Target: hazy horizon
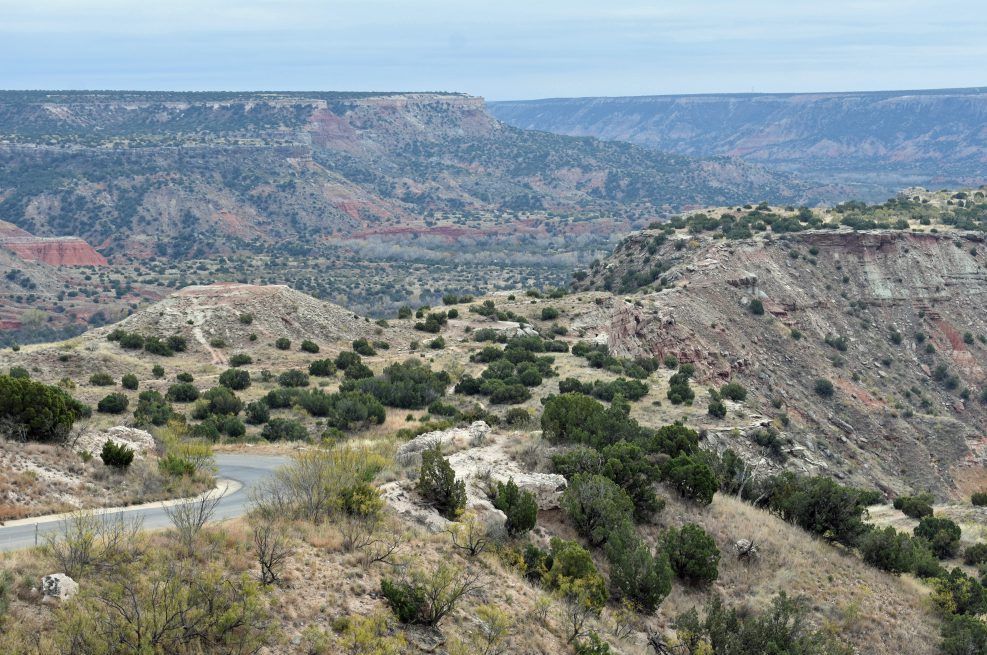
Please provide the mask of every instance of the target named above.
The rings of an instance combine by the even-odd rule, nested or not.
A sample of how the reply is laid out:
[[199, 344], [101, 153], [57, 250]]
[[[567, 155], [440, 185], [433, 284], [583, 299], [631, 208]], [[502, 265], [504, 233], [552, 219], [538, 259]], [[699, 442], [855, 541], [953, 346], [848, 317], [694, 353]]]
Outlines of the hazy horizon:
[[0, 0], [4, 20], [0, 27], [0, 87], [8, 89], [252, 90], [442, 90], [469, 93], [494, 101], [568, 97], [749, 93], [817, 93], [968, 88], [983, 83], [987, 46], [980, 38], [987, 19], [972, 0], [951, 0], [941, 3], [877, 0], [835, 0], [827, 4], [765, 0], [742, 3], [714, 0], [681, 7], [679, 3], [632, 0], [601, 6], [587, 1], [523, 3], [516, 0], [466, 7], [443, 0], [423, 0], [411, 6], [394, 0], [325, 3], [315, 0], [173, 1], [164, 6], [134, 6], [124, 0]]

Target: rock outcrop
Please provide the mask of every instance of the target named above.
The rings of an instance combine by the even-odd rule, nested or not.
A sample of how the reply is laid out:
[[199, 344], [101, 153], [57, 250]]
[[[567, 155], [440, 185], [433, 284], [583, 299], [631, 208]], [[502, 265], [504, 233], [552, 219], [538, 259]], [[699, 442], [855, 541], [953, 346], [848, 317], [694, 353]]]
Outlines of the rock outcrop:
[[42, 596], [42, 602], [47, 603], [54, 603], [66, 601], [73, 597], [79, 591], [79, 584], [67, 575], [63, 573], [55, 573], [44, 576], [41, 580], [40, 588]]
[[140, 459], [155, 451], [155, 444], [153, 436], [144, 430], [123, 426], [116, 426], [104, 430], [90, 431], [83, 434], [75, 444], [76, 449], [80, 452], [87, 452], [94, 457], [99, 458], [102, 448], [106, 441], [111, 441], [120, 446], [124, 446], [134, 451], [136, 459]]

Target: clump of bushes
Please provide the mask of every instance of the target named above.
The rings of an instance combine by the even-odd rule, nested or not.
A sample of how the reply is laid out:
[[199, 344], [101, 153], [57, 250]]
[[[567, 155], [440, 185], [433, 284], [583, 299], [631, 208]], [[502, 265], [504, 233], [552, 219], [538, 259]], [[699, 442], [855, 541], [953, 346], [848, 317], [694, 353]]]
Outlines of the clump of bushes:
[[309, 353], [315, 354], [320, 352], [320, 348], [318, 344], [311, 340], [306, 339], [301, 342], [300, 346], [300, 350], [304, 352]]
[[378, 353], [366, 338], [360, 338], [352, 342], [352, 350], [362, 356], [374, 356]]
[[[444, 371], [434, 371], [418, 360], [409, 359], [401, 363], [395, 363], [385, 368], [381, 376], [373, 377], [365, 377], [356, 380], [348, 379], [340, 387], [340, 391], [360, 391], [372, 395], [385, 405], [405, 409], [418, 409], [426, 407], [444, 395], [446, 387], [452, 382], [449, 374]], [[345, 368], [348, 377], [351, 370], [363, 364], [356, 362], [348, 362]], [[337, 357], [337, 367], [341, 363]]]
[[301, 441], [308, 439], [308, 432], [304, 426], [296, 420], [281, 418], [273, 418], [268, 421], [261, 432], [261, 436], [268, 441]]
[[919, 519], [933, 515], [933, 509], [931, 505], [932, 497], [924, 494], [917, 496], [900, 496], [894, 499], [893, 504], [894, 508], [901, 511], [906, 515], [912, 518]]
[[334, 376], [337, 370], [336, 364], [331, 359], [321, 359], [310, 362], [309, 369], [309, 375], [320, 377], [330, 377]]
[[291, 347], [291, 341], [286, 337], [279, 337], [275, 342], [275, 347], [280, 350], [289, 350]]
[[674, 404], [682, 404], [691, 405], [695, 395], [689, 384], [690, 379], [694, 372], [694, 367], [690, 364], [681, 364], [677, 372], [670, 377], [669, 382], [669, 388], [666, 395], [669, 400]]

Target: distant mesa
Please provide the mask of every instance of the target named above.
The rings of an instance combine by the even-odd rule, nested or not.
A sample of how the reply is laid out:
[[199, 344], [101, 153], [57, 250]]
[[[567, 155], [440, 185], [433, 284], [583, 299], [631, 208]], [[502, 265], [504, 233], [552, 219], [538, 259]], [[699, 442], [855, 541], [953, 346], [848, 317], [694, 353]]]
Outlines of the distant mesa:
[[83, 239], [76, 237], [38, 237], [12, 224], [0, 221], [0, 246], [10, 250], [23, 260], [43, 263], [52, 266], [107, 266], [107, 260]]

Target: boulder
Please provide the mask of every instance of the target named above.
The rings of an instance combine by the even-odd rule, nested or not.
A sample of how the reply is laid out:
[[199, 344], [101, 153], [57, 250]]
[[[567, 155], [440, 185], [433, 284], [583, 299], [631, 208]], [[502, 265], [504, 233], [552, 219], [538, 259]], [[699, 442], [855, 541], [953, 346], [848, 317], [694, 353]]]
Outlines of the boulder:
[[490, 431], [490, 427], [483, 421], [477, 421], [466, 428], [453, 428], [425, 433], [407, 442], [399, 447], [396, 454], [397, 463], [407, 466], [418, 465], [421, 461], [421, 452], [436, 445], [444, 448], [450, 445], [467, 446], [473, 447], [482, 444], [487, 435]]
[[63, 573], [55, 573], [44, 576], [41, 580], [41, 584], [42, 602], [48, 603], [65, 601], [71, 598], [78, 592], [79, 586], [72, 578]]
[[148, 432], [140, 429], [123, 426], [117, 426], [102, 430], [93, 430], [83, 434], [76, 443], [76, 450], [80, 452], [87, 452], [98, 459], [104, 444], [108, 439], [116, 444], [124, 446], [134, 451], [136, 459], [141, 459], [155, 450], [155, 444], [153, 436]]

